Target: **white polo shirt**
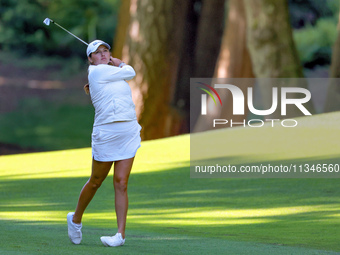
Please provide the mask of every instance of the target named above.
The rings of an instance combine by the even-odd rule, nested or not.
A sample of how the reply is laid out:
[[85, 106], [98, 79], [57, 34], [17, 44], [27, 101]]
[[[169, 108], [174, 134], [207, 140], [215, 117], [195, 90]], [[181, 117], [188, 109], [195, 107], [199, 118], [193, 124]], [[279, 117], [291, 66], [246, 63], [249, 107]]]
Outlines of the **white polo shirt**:
[[88, 69], [88, 75], [90, 94], [93, 105], [95, 109], [95, 113], [94, 126], [97, 126], [118, 121], [129, 121], [136, 120], [135, 106], [132, 100], [131, 90], [128, 84], [125, 80], [129, 80], [135, 77], [135, 71], [130, 65], [126, 65], [121, 68], [109, 65], [101, 64], [99, 65], [90, 65]]

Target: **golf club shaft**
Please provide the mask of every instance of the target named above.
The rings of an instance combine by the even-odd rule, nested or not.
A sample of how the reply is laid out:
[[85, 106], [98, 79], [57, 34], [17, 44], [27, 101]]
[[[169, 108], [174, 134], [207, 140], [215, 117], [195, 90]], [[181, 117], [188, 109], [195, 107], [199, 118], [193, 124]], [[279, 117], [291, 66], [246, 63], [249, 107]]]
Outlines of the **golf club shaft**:
[[88, 43], [87, 43], [81, 39], [70, 32], [61, 26], [57, 23], [51, 20], [52, 24], [53, 23], [68, 33], [73, 36], [86, 45], [88, 45]]

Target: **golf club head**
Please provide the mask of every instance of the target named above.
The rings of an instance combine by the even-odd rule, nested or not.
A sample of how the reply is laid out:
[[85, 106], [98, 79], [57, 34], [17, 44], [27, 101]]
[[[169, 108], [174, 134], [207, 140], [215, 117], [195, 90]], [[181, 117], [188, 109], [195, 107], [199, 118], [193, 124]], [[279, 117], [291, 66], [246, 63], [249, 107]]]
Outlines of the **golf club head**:
[[47, 18], [42, 22], [46, 25], [49, 26], [51, 21], [49, 18]]

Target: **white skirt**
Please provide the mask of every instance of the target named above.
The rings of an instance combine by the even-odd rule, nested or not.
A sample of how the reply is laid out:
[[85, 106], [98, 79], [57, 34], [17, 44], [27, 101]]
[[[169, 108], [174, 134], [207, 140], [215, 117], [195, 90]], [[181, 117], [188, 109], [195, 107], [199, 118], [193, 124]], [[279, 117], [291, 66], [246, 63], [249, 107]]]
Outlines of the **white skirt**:
[[92, 138], [92, 154], [93, 158], [97, 161], [105, 162], [116, 161], [120, 160], [127, 159], [134, 157], [137, 151], [140, 146], [141, 140], [140, 133], [141, 127], [136, 119], [135, 121], [131, 121], [115, 122], [103, 125], [93, 127]]

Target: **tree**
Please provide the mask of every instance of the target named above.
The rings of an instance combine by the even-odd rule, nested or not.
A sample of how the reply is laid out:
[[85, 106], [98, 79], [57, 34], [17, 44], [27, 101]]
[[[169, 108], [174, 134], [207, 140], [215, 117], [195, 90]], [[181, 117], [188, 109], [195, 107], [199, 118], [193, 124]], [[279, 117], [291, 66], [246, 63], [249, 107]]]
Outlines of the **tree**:
[[213, 76], [216, 63], [220, 50], [225, 18], [224, 16], [225, 12], [225, 0], [202, 0], [202, 5], [197, 24], [196, 41], [194, 49], [194, 68], [193, 77], [209, 77], [209, 78]]
[[122, 50], [123, 54], [123, 60], [134, 66], [137, 74], [135, 79], [130, 82], [133, 92], [133, 96], [142, 129], [142, 139], [151, 139], [175, 135], [185, 132], [189, 132], [189, 104], [190, 78], [195, 76], [212, 77], [220, 45], [223, 28], [224, 10], [224, 0], [201, 0], [169, 1], [165, 0], [143, 1], [131, 0], [130, 7], [130, 23], [125, 43]]
[[171, 106], [176, 81], [178, 73], [180, 54], [183, 39], [185, 19], [189, 1], [177, 0], [172, 1], [164, 0], [155, 0], [143, 1], [131, 0], [130, 9], [130, 23], [123, 51], [123, 61], [132, 65], [136, 71], [136, 77], [130, 83], [136, 108], [142, 127], [142, 135], [143, 139], [149, 139], [169, 136], [178, 133], [183, 116]]
[[[248, 45], [253, 65], [255, 76], [259, 78], [303, 78], [303, 72], [293, 39], [289, 15], [287, 0], [250, 0], [252, 1], [243, 0], [245, 6], [248, 25], [247, 34]], [[271, 96], [273, 83], [260, 80], [259, 86], [262, 94], [264, 95], [263, 100], [264, 108], [269, 109], [271, 105]], [[307, 88], [307, 82], [303, 80], [292, 80], [290, 84], [284, 86], [300, 87]], [[287, 109], [287, 117], [294, 117], [302, 114], [295, 106]], [[312, 102], [310, 101], [304, 105], [310, 112], [314, 112]], [[280, 117], [279, 110], [269, 117]], [[296, 97], [299, 95], [292, 95]]]
[[[228, 14], [225, 21], [226, 27], [224, 30], [221, 47], [219, 53], [218, 59], [216, 64], [214, 78], [254, 78], [250, 56], [247, 48], [246, 31], [247, 27], [244, 6], [243, 2], [238, 0], [228, 0]], [[232, 98], [230, 93], [224, 93], [220, 95], [224, 105], [223, 109], [218, 109], [204, 118], [199, 118], [194, 128], [195, 132], [206, 130], [211, 128], [212, 119], [229, 119], [233, 118], [233, 121], [238, 122], [241, 120], [246, 118], [246, 115], [232, 116]], [[242, 91], [244, 92], [248, 89], [246, 85], [239, 84]], [[211, 121], [207, 121], [208, 117]], [[227, 125], [223, 125], [223, 127], [227, 127]]]
[[248, 36], [248, 46], [252, 59], [254, 70], [256, 77], [285, 78], [289, 77], [291, 78], [295, 77], [299, 78], [303, 77], [303, 73], [293, 39], [289, 16], [287, 0], [254, 0], [250, 1], [244, 0], [248, 24], [247, 34]]
[[113, 45], [112, 55], [117, 58], [121, 59], [122, 57], [123, 48], [127, 34], [128, 29], [130, 21], [130, 0], [122, 0], [121, 3], [119, 11], [118, 24], [116, 31], [114, 40]]
[[189, 132], [189, 125], [192, 125], [192, 120], [198, 118], [198, 111], [195, 115], [189, 104], [190, 93], [194, 93], [194, 91], [190, 90], [190, 78], [198, 77], [202, 78], [203, 77], [210, 78], [214, 76], [214, 71], [220, 48], [224, 25], [225, 0], [190, 0], [189, 7], [186, 16], [186, 20], [183, 46], [181, 52], [179, 72], [176, 84], [175, 93], [172, 103], [184, 116], [184, 120], [182, 124], [181, 132]]
[[[337, 80], [335, 79], [331, 79], [331, 81], [329, 85], [328, 93], [325, 106], [324, 109], [325, 112], [335, 111], [339, 111], [340, 109], [340, 87]], [[340, 14], [337, 28], [338, 32], [338, 35], [333, 47], [332, 58], [331, 66], [330, 71], [330, 77], [333, 78], [340, 78]]]

